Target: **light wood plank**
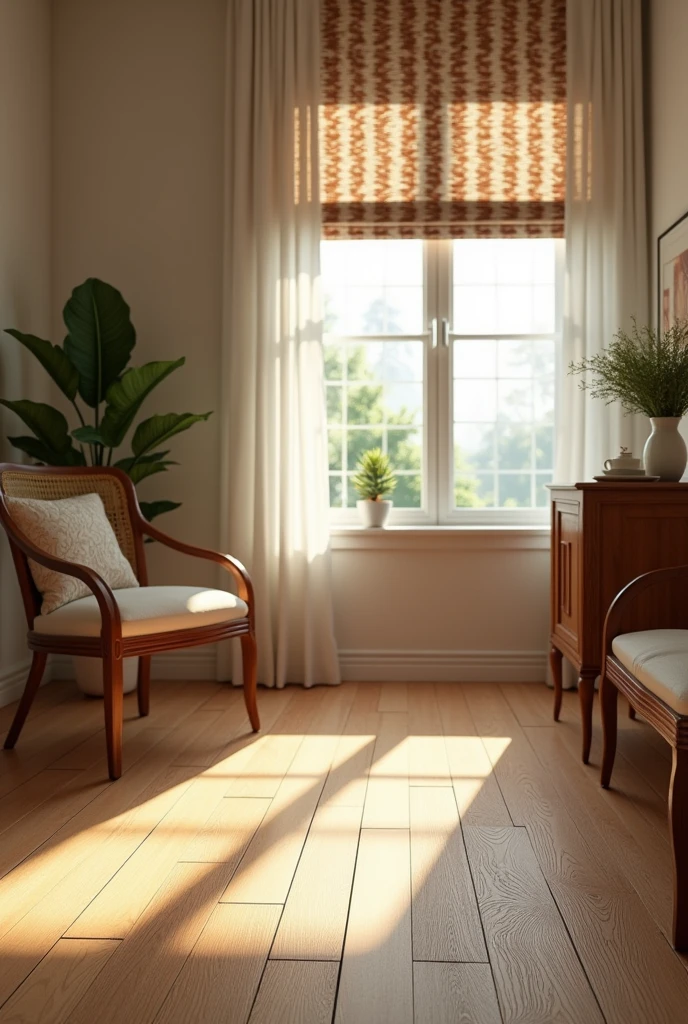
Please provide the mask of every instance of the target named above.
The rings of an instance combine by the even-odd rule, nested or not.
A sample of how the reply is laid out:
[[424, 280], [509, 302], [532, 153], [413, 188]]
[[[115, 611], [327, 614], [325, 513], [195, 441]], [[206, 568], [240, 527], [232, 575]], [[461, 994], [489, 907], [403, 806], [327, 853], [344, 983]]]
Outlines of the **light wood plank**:
[[409, 782], [411, 786], [451, 786], [452, 782], [448, 763], [441, 719], [437, 702], [434, 683], [409, 683], [408, 688], [408, 700], [410, 731], [409, 740]]
[[[77, 694], [76, 683], [72, 680], [52, 680], [39, 688], [31, 709], [31, 717], [33, 721], [48, 712], [52, 712], [56, 706], [66, 701], [74, 699]], [[10, 703], [0, 707], [0, 733], [4, 733], [8, 729], [14, 717], [20, 700], [15, 700]]]
[[490, 967], [486, 964], [444, 963], [413, 963], [415, 1024], [501, 1024], [502, 1020]]
[[222, 864], [181, 864], [173, 870], [140, 919], [99, 974], [70, 1018], [70, 1024], [123, 1024], [150, 1024], [160, 1009], [196, 943], [211, 914], [226, 880], [226, 870]]
[[554, 1021], [581, 1024], [603, 1023], [603, 1018], [530, 845], [526, 832], [523, 828], [491, 829], [468, 828], [465, 832], [467, 848], [475, 882], [495, 979], [506, 1023], [513, 1021], [527, 1021], [531, 1024], [549, 1024]]
[[180, 845], [181, 852], [180, 861], [224, 863], [237, 866], [271, 803], [268, 799], [240, 798], [231, 798], [225, 797], [217, 806], [205, 823], [185, 849]]
[[80, 771], [63, 771], [47, 769], [33, 777], [0, 799], [0, 834], [28, 815], [35, 812], [36, 808], [43, 804], [71, 782], [80, 777]]
[[409, 828], [408, 729], [408, 715], [404, 713], [383, 713], [370, 768], [363, 817], [363, 827], [368, 828]]
[[411, 789], [412, 932], [414, 960], [430, 961], [487, 962], [487, 954], [474, 890], [464, 846], [454, 795], [451, 789], [423, 787]]
[[332, 765], [320, 802], [329, 806], [342, 806], [363, 807], [365, 800], [370, 766], [372, 761], [377, 734], [381, 720], [378, 712], [356, 712], [352, 710], [346, 722], [344, 733], [338, 742]]
[[73, 938], [124, 938], [159, 888], [161, 880], [167, 876], [180, 858], [180, 853], [189, 839], [197, 834], [213, 812], [223, 802], [224, 780], [214, 778], [194, 779], [156, 826], [137, 848], [64, 935]]
[[482, 740], [477, 733], [464, 696], [463, 689], [455, 684], [435, 684], [445, 739], [445, 745], [458, 808], [463, 825], [505, 827], [512, 826], [512, 821], [493, 772], [493, 768]]
[[571, 818], [546, 771], [541, 766], [502, 695], [493, 688], [466, 684], [470, 710], [482, 735], [514, 822], [526, 824], [533, 849], [568, 929], [608, 1024], [647, 1024], [662, 1006], [666, 1021], [680, 1020], [688, 1000], [688, 974], [643, 906], [628, 878], [620, 872], [605, 845], [583, 836]]
[[408, 830], [395, 829], [363, 830], [361, 836], [344, 951], [335, 1019], [336, 1024], [413, 1024], [413, 999], [410, 888], [410, 851]]
[[288, 897], [270, 957], [294, 960], [339, 960], [341, 956], [360, 830], [361, 808], [351, 807], [321, 807], [315, 814]]
[[215, 909], [175, 982], [156, 1020], [156, 1024], [187, 1024], [191, 1021], [201, 1021], [205, 1024], [244, 1024], [248, 1019], [279, 919], [281, 907], [265, 905], [220, 905]]
[[301, 961], [269, 961], [266, 968], [248, 1024], [330, 1024], [332, 1019], [338, 974], [338, 964]]
[[404, 682], [397, 683], [393, 682], [389, 682], [382, 685], [377, 710], [381, 712], [408, 712], [408, 684]]
[[119, 942], [111, 940], [73, 940], [61, 939], [53, 947], [32, 973], [0, 1010], [0, 1024], [63, 1024], [102, 968], [117, 948]]

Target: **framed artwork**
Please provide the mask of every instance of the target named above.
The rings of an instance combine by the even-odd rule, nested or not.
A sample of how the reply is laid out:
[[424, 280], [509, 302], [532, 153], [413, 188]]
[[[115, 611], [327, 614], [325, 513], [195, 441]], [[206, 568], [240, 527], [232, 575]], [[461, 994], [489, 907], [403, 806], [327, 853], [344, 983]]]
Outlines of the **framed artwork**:
[[677, 319], [688, 319], [688, 212], [672, 225], [658, 238], [657, 249], [657, 266], [658, 270], [657, 291], [658, 301], [657, 322], [658, 328], [664, 331]]

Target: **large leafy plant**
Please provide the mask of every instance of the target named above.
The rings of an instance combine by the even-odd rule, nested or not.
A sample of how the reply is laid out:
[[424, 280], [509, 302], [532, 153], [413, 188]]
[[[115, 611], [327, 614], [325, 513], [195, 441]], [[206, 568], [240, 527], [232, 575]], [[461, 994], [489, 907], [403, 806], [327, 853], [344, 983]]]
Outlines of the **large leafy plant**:
[[[131, 439], [131, 453], [112, 462], [115, 452], [123, 443], [145, 399], [167, 377], [184, 364], [185, 359], [151, 362], [138, 367], [127, 367], [137, 339], [129, 307], [118, 290], [99, 279], [90, 278], [74, 289], [63, 311], [67, 334], [62, 347], [14, 329], [6, 331], [33, 354], [74, 408], [80, 424], [71, 430], [64, 414], [53, 406], [24, 399], [13, 401], [0, 398], [0, 403], [15, 413], [31, 431], [31, 435], [8, 437], [11, 444], [38, 463], [57, 466], [113, 465], [125, 471], [135, 484], [176, 464], [167, 458], [170, 449], [162, 448], [170, 439], [212, 414], [172, 413], [152, 416], [139, 422]], [[143, 514], [149, 519], [178, 507], [180, 502], [160, 500], [140, 503]]]

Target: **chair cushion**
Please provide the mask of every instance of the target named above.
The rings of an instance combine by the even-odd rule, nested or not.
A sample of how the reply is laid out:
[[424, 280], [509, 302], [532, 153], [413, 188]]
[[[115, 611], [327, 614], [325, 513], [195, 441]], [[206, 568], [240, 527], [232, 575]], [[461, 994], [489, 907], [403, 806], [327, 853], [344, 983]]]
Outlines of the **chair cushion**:
[[[69, 498], [49, 500], [7, 498], [7, 504], [12, 518], [20, 529], [37, 548], [52, 556], [89, 567], [99, 574], [111, 588], [135, 588], [139, 585], [131, 565], [120, 548], [117, 538], [107, 517], [102, 499], [94, 492]], [[87, 585], [77, 578], [51, 570], [29, 558], [29, 565], [36, 586], [43, 598], [41, 612], [44, 617], [65, 605], [91, 594]]]
[[625, 668], [653, 693], [680, 715], [688, 715], [688, 630], [674, 629], [658, 629], [618, 635], [612, 642], [613, 653]]
[[[185, 586], [152, 586], [114, 590], [122, 621], [122, 636], [127, 637], [205, 626], [232, 621], [248, 615], [248, 607], [241, 599], [225, 591]], [[55, 635], [100, 636], [101, 616], [96, 597], [90, 596], [70, 603], [47, 615], [41, 615], [34, 620], [34, 632]]]

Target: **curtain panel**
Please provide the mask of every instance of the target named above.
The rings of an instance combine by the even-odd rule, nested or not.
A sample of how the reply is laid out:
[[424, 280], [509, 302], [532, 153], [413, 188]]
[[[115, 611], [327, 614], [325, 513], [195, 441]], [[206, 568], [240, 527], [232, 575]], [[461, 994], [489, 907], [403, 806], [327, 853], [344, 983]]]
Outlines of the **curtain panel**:
[[[329, 508], [319, 255], [321, 228], [318, 180], [319, 0], [229, 0], [228, 4], [225, 253], [223, 371], [222, 521], [226, 548], [246, 563], [255, 587], [259, 682], [267, 685], [337, 683], [340, 678], [334, 634], [329, 541]], [[235, 655], [231, 673], [234, 682], [241, 680], [240, 661]], [[230, 674], [229, 660], [220, 666], [221, 679]]]
[[649, 289], [645, 165], [642, 12], [641, 0], [568, 0], [568, 124], [566, 230], [566, 262], [562, 360], [555, 479], [566, 484], [600, 473], [605, 459], [617, 454], [621, 444], [640, 456], [649, 425], [643, 416], [625, 416], [619, 402], [608, 406], [579, 389], [579, 379], [565, 373], [569, 363], [604, 351], [620, 328], [629, 329], [633, 315], [643, 325], [649, 316]]
[[566, 139], [566, 0], [322, 0], [321, 110], [320, 162], [324, 236], [328, 238], [558, 237], [564, 234]]

